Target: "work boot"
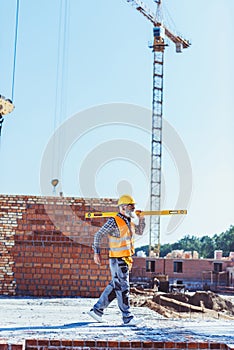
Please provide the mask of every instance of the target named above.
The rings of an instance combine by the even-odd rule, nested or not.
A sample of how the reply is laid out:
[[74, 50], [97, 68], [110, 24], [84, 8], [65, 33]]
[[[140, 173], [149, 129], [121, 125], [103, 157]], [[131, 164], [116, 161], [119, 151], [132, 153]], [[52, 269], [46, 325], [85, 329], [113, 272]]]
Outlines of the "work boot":
[[101, 316], [100, 316], [96, 313], [95, 313], [94, 309], [90, 309], [92, 310], [88, 311], [88, 314], [94, 319], [100, 323], [104, 322], [103, 321]]
[[136, 319], [135, 317], [133, 318], [129, 321], [125, 323], [122, 324], [125, 326], [136, 326], [144, 321], [142, 320], [144, 319]]

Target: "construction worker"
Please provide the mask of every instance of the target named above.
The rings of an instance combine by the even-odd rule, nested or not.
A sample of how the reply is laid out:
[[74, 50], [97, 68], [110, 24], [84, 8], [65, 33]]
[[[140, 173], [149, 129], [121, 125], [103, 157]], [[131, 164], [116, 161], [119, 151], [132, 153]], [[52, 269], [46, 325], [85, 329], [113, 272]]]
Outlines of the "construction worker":
[[132, 256], [134, 253], [134, 244], [133, 237], [134, 233], [138, 235], [142, 235], [145, 227], [145, 220], [143, 216], [138, 217], [135, 213], [135, 201], [131, 195], [122, 195], [118, 201], [119, 212], [115, 217], [111, 217], [95, 234], [93, 247], [94, 251], [94, 262], [99, 265], [101, 264], [100, 251], [100, 243], [102, 238], [107, 235], [109, 236], [109, 260], [112, 279], [105, 289], [102, 293], [99, 299], [93, 307], [88, 313], [92, 317], [99, 322], [103, 322], [102, 318], [104, 311], [113, 300], [117, 297], [118, 306], [122, 313], [123, 325], [135, 326], [143, 321], [134, 317], [130, 310], [130, 305], [129, 296], [130, 292], [129, 273], [132, 263]]

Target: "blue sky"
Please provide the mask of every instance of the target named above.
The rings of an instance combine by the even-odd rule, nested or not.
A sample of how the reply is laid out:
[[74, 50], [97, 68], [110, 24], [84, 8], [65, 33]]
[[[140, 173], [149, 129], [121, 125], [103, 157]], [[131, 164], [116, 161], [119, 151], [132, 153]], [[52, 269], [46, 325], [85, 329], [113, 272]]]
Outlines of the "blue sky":
[[[144, 127], [135, 126], [134, 116], [129, 123], [129, 114], [126, 119], [110, 114], [110, 123], [103, 123], [99, 108], [103, 105], [115, 108], [116, 104], [136, 106], [136, 110], [143, 108], [150, 113], [152, 97], [152, 53], [147, 44], [152, 38], [152, 25], [125, 0], [94, 0], [90, 1], [70, 0], [63, 63], [58, 49], [60, 0], [20, 0], [18, 39], [14, 97], [15, 111], [5, 117], [2, 130], [0, 155], [1, 159], [0, 194], [53, 195], [53, 190], [50, 183], [46, 194], [41, 185], [42, 163], [48, 144], [59, 126], [64, 130], [67, 121], [75, 116], [77, 133], [81, 124], [87, 121], [85, 111], [91, 110], [88, 118], [94, 118], [94, 124], [84, 124], [81, 137], [71, 142], [61, 164], [60, 186], [65, 196], [92, 196], [91, 187], [95, 188], [94, 195], [117, 198], [121, 189], [131, 189], [141, 209], [148, 209], [149, 184], [148, 178], [150, 170], [143, 163], [150, 151], [149, 115], [143, 113], [141, 118], [146, 118]], [[169, 234], [168, 229], [169, 218], [162, 218], [162, 242], [171, 242], [188, 234], [198, 236], [211, 235], [225, 231], [233, 224], [234, 168], [233, 156], [234, 146], [233, 136], [234, 124], [233, 90], [234, 70], [233, 66], [234, 4], [233, 0], [164, 0], [165, 6], [177, 27], [173, 27], [193, 44], [181, 54], [177, 54], [172, 42], [166, 50], [164, 72], [164, 117], [178, 135], [189, 157], [192, 169], [192, 192], [187, 205], [188, 214], [178, 228]], [[11, 98], [16, 0], [1, 0], [0, 69], [0, 94]], [[165, 196], [162, 209], [171, 209], [175, 207], [179, 191], [178, 167], [165, 143], [163, 154], [163, 173], [165, 185]], [[54, 159], [58, 158], [64, 141], [62, 136], [54, 146]], [[48, 174], [48, 180], [58, 176], [58, 169], [52, 160]], [[83, 186], [81, 179], [85, 171], [92, 184]], [[121, 153], [118, 158], [115, 147], [116, 140], [120, 140]], [[105, 158], [105, 147], [114, 152], [113, 158]], [[98, 161], [92, 179], [92, 155]], [[155, 3], [149, 0], [144, 2], [155, 11]], [[139, 148], [139, 158], [134, 158], [134, 145]], [[183, 176], [185, 183], [187, 174], [184, 170]], [[67, 131], [68, 144], [71, 130]], [[134, 160], [128, 155], [132, 152]], [[129, 157], [124, 157], [124, 150]]]

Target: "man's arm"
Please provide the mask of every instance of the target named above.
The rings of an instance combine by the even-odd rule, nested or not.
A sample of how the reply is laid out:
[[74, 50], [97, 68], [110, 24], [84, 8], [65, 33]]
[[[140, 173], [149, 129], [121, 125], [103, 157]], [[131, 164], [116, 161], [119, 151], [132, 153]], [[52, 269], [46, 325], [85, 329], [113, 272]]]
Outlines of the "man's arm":
[[114, 233], [116, 230], [116, 224], [114, 218], [110, 218], [99, 230], [95, 233], [93, 246], [94, 254], [94, 262], [99, 265], [100, 265], [101, 261], [100, 256], [100, 247], [102, 238], [108, 234], [110, 234], [114, 235]]
[[139, 224], [135, 226], [135, 234], [139, 235], [143, 235], [143, 234], [145, 227], [145, 219], [142, 215], [142, 217], [139, 217]]

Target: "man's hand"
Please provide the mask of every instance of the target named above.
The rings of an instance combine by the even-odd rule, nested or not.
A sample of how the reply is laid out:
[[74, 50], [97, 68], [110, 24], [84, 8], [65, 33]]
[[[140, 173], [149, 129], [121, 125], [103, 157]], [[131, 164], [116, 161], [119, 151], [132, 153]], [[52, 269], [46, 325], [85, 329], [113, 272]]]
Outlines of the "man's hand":
[[145, 224], [145, 217], [143, 216], [139, 216], [139, 223], [141, 224]]
[[100, 254], [96, 253], [94, 253], [94, 262], [99, 265], [101, 264]]

